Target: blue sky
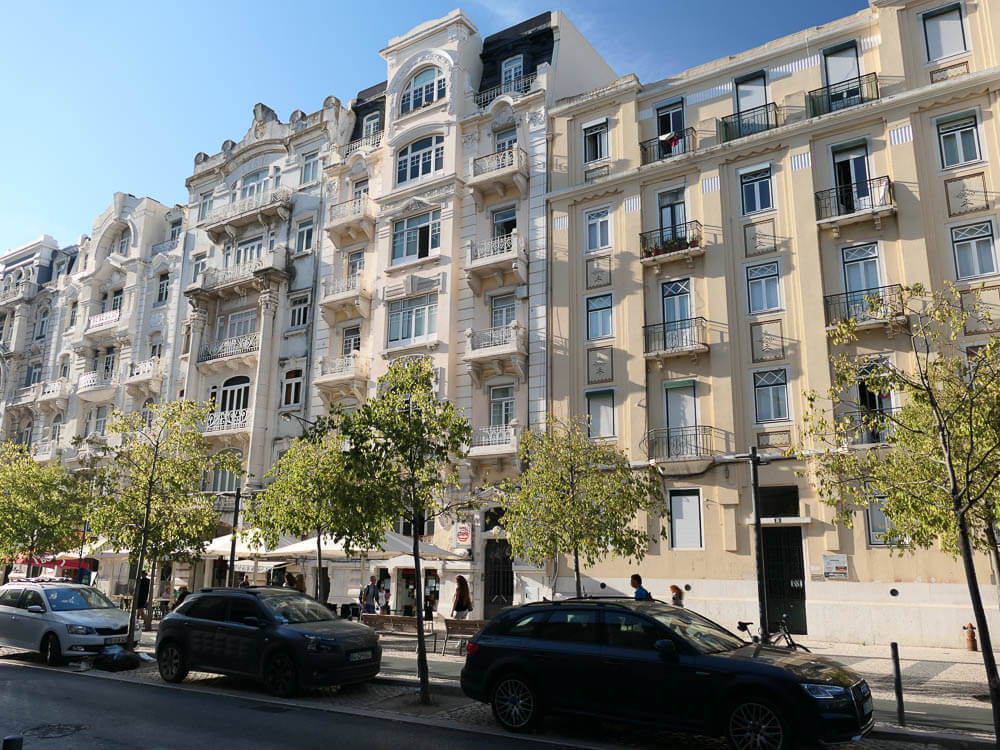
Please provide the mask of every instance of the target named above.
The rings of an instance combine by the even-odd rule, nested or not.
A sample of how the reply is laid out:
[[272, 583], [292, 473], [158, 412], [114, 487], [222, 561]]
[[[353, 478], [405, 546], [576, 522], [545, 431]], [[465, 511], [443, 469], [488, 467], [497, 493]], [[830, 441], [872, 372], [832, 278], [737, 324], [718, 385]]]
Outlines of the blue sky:
[[[312, 113], [330, 93], [347, 103], [358, 90], [385, 79], [384, 62], [377, 53], [389, 39], [428, 19], [442, 16], [456, 5], [438, 0], [340, 3], [300, 0], [294, 3], [218, 0], [155, 2], [35, 2], [6, 3], [0, 42], [0, 145], [7, 175], [0, 183], [0, 253], [49, 233], [65, 246], [91, 231], [93, 219], [108, 206], [115, 191], [151, 196], [168, 205], [188, 199], [183, 180], [191, 173], [195, 152], [216, 153], [225, 139], [239, 140], [249, 126], [253, 104], [262, 100], [284, 120], [297, 108]], [[541, 0], [473, 0], [462, 5], [484, 36], [545, 10], [561, 8], [621, 76], [634, 71], [643, 82], [651, 82], [694, 66], [863, 9], [868, 0], [765, 0], [764, 5], [735, 0], [680, 0], [548, 3]]]

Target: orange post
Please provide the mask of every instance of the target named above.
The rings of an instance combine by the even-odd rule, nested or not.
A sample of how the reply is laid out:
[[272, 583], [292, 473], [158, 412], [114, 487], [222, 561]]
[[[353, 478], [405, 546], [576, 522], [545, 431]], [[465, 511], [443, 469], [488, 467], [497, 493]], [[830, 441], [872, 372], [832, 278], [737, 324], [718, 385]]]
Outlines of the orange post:
[[978, 644], [975, 631], [976, 631], [975, 627], [970, 623], [962, 627], [966, 634], [966, 645], [968, 650], [973, 651], [978, 651]]

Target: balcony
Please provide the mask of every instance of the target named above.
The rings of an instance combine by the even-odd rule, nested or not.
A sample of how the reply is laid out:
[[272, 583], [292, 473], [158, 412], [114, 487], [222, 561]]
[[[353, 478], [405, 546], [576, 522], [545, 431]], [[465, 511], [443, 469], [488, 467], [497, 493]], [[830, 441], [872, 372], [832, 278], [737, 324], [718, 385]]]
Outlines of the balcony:
[[487, 196], [494, 193], [497, 199], [503, 199], [513, 187], [521, 198], [526, 198], [528, 191], [528, 166], [526, 152], [521, 148], [517, 146], [474, 159], [472, 165], [472, 173], [466, 184], [472, 190], [477, 206], [481, 206]]
[[476, 331], [469, 329], [465, 330], [466, 345], [462, 360], [467, 364], [474, 383], [479, 386], [483, 378], [511, 374], [515, 374], [522, 383], [526, 378], [527, 342], [527, 332], [517, 320], [507, 325]]
[[863, 181], [840, 186], [829, 190], [820, 191], [815, 194], [817, 225], [821, 228], [827, 228], [832, 230], [834, 238], [840, 238], [841, 227], [869, 220], [873, 221], [876, 230], [881, 230], [883, 217], [896, 213], [892, 183], [888, 177], [877, 177]]
[[227, 227], [233, 230], [256, 222], [266, 226], [271, 218], [279, 218], [284, 221], [290, 217], [293, 191], [287, 187], [277, 187], [270, 189], [266, 189], [249, 196], [212, 209], [201, 224], [213, 241], [217, 243], [227, 234]]
[[161, 364], [158, 356], [141, 361], [130, 363], [128, 376], [126, 380], [126, 387], [131, 395], [136, 396], [144, 392], [159, 393], [163, 377]]
[[517, 455], [519, 430], [515, 422], [507, 425], [485, 426], [472, 426], [472, 435], [467, 458], [475, 460], [493, 460], [505, 458], [512, 458]]
[[828, 328], [848, 320], [853, 320], [858, 329], [882, 326], [886, 326], [904, 316], [904, 311], [901, 284], [884, 286], [824, 296], [825, 320]]
[[31, 455], [34, 460], [40, 462], [44, 462], [59, 458], [60, 454], [58, 443], [48, 440], [36, 443], [31, 446]]
[[703, 316], [675, 321], [644, 326], [644, 355], [647, 360], [656, 360], [662, 368], [663, 360], [681, 356], [690, 356], [692, 360], [696, 360], [698, 355], [709, 351], [709, 344], [707, 323]]
[[268, 273], [275, 273], [282, 276], [286, 274], [285, 268], [286, 252], [285, 247], [279, 247], [274, 250], [264, 251], [259, 258], [249, 260], [243, 263], [222, 268], [207, 268], [195, 278], [185, 291], [186, 295], [210, 294], [223, 298], [228, 298], [238, 296], [242, 297], [259, 289], [258, 276]]
[[122, 312], [119, 308], [89, 316], [87, 327], [84, 333], [89, 334], [104, 331], [118, 323]]
[[77, 384], [77, 395], [80, 400], [94, 402], [108, 401], [114, 394], [117, 387], [117, 383], [112, 370], [95, 370], [83, 374]]
[[9, 404], [10, 408], [27, 407], [32, 407], [37, 403], [39, 390], [39, 383], [35, 383], [25, 386], [19, 387], [13, 391]]
[[329, 325], [336, 325], [339, 321], [353, 319], [359, 317], [366, 319], [370, 318], [372, 293], [366, 278], [363, 273], [338, 279], [327, 278], [322, 281], [323, 293], [320, 303], [322, 315]]
[[476, 104], [479, 109], [487, 109], [492, 102], [499, 97], [505, 95], [516, 100], [530, 92], [537, 77], [537, 73], [530, 73], [484, 90], [473, 95]]
[[154, 244], [151, 248], [151, 255], [155, 255], [172, 251], [178, 247], [179, 243], [179, 238], [173, 238]]
[[643, 165], [666, 159], [696, 150], [696, 133], [694, 128], [687, 128], [677, 133], [668, 133], [646, 141], [640, 142], [641, 161]]
[[880, 99], [879, 84], [877, 74], [871, 73], [857, 78], [853, 78], [808, 92], [806, 97], [807, 113], [810, 118], [845, 109]]
[[724, 451], [726, 447], [726, 437], [724, 432], [713, 427], [701, 425], [653, 429], [647, 435], [647, 446], [650, 463], [656, 465], [661, 473], [665, 475], [678, 476], [702, 473], [710, 467], [716, 455]]
[[901, 407], [890, 407], [860, 410], [842, 413], [837, 420], [838, 426], [838, 433], [844, 445], [851, 446], [884, 445], [889, 443], [895, 434], [895, 427], [894, 416], [899, 414]]
[[720, 142], [727, 142], [779, 127], [783, 122], [783, 115], [781, 109], [774, 103], [769, 103], [764, 105], [736, 113], [723, 118], [718, 121], [718, 134]]
[[40, 406], [57, 411], [61, 411], [66, 409], [72, 390], [71, 386], [64, 378], [52, 381], [45, 381], [41, 383], [37, 397], [37, 401]]
[[0, 305], [12, 305], [20, 301], [25, 301], [33, 297], [37, 292], [37, 284], [29, 281], [14, 282], [11, 286], [0, 291]]
[[466, 281], [475, 294], [481, 294], [483, 278], [496, 276], [502, 286], [504, 272], [513, 272], [517, 284], [527, 284], [527, 254], [526, 245], [523, 235], [516, 228], [509, 234], [482, 241], [472, 241], [469, 245], [465, 273]]
[[339, 246], [363, 240], [371, 240], [374, 235], [376, 212], [375, 204], [366, 194], [359, 197], [330, 206], [326, 229], [332, 241]]
[[381, 144], [383, 133], [381, 129], [377, 131], [350, 142], [343, 147], [343, 158], [345, 159], [355, 152], [361, 150], [373, 150], [379, 148]]
[[202, 427], [202, 432], [207, 435], [212, 434], [216, 435], [228, 433], [245, 432], [249, 427], [249, 409], [244, 408], [210, 413]]
[[206, 367], [211, 371], [217, 371], [221, 372], [235, 366], [256, 364], [257, 354], [260, 347], [259, 333], [254, 332], [246, 334], [228, 338], [204, 344], [199, 348], [197, 365]]
[[357, 351], [343, 356], [326, 356], [321, 361], [320, 374], [314, 382], [321, 394], [329, 404], [344, 398], [353, 398], [360, 402], [366, 398], [368, 385], [368, 361]]
[[662, 265], [683, 260], [691, 267], [695, 258], [704, 254], [705, 250], [701, 222], [694, 220], [685, 223], [644, 232], [639, 234], [641, 265], [653, 268], [658, 275]]

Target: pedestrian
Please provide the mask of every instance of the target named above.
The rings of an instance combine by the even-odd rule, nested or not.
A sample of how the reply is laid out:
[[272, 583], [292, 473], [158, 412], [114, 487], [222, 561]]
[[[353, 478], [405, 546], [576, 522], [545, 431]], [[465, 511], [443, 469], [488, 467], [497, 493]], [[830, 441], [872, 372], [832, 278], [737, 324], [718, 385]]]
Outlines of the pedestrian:
[[183, 602], [189, 594], [186, 584], [182, 584], [175, 590], [175, 600], [172, 609], [176, 610]]
[[644, 588], [642, 584], [642, 577], [638, 574], [632, 574], [630, 580], [630, 584], [635, 590], [634, 598], [638, 601], [652, 600], [653, 598], [649, 591]]
[[472, 603], [470, 591], [468, 583], [464, 576], [458, 575], [456, 578], [457, 589], [453, 601], [452, 613], [451, 614], [452, 619], [457, 619], [462, 620], [467, 619], [472, 608]]
[[377, 605], [379, 600], [379, 588], [376, 581], [376, 576], [371, 575], [369, 584], [362, 590], [362, 600], [363, 612], [367, 614], [375, 614]]
[[137, 618], [145, 621], [150, 592], [150, 583], [147, 572], [143, 570], [137, 583], [136, 588], [136, 606]]
[[244, 574], [238, 586], [238, 587], [243, 588], [247, 588], [251, 586], [248, 574]]
[[388, 587], [381, 589], [380, 608], [380, 614], [391, 614], [390, 603], [390, 599]]
[[302, 593], [306, 593], [306, 586], [304, 576], [301, 572], [295, 575], [294, 585], [294, 589], [295, 588]]
[[670, 585], [671, 596], [671, 602], [674, 607], [684, 607], [683, 600], [684, 593], [682, 589], [676, 585]]
[[286, 572], [285, 575], [283, 587], [286, 588], [290, 588], [294, 589], [296, 584], [294, 575], [290, 572]]

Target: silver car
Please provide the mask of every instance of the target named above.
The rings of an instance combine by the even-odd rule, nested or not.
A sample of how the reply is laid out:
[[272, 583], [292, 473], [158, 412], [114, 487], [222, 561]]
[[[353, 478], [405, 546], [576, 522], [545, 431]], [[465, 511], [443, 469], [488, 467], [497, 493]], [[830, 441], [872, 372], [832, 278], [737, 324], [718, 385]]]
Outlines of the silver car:
[[60, 582], [24, 580], [10, 583], [0, 588], [0, 645], [40, 652], [46, 664], [53, 666], [60, 664], [68, 657], [98, 654], [111, 644], [125, 644], [127, 639], [128, 615], [96, 588], [79, 584]]

